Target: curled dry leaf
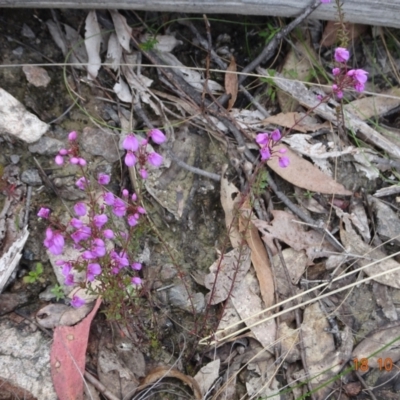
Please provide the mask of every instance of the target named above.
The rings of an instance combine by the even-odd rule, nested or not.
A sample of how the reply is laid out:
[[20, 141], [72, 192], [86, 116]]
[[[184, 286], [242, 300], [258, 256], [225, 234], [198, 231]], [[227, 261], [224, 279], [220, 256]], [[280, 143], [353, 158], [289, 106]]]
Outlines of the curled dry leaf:
[[194, 378], [198, 384], [200, 389], [203, 396], [205, 396], [219, 375], [220, 361], [218, 358], [202, 367], [199, 371], [194, 377]]
[[400, 105], [400, 88], [393, 88], [385, 92], [381, 93], [377, 96], [364, 97], [360, 99], [357, 99], [348, 104], [344, 106], [345, 110], [350, 112], [361, 120], [366, 120], [373, 117], [377, 118], [378, 117], [385, 114]]
[[240, 293], [239, 288], [242, 284], [245, 276], [251, 265], [250, 252], [249, 248], [245, 245], [240, 248], [236, 248], [226, 254], [222, 255], [218, 260], [214, 262], [210, 268], [210, 273], [205, 278], [205, 287], [211, 291], [207, 296], [207, 303], [213, 305], [217, 304], [227, 299], [231, 294], [234, 298], [237, 294], [240, 298]]
[[107, 54], [107, 63], [111, 63], [112, 65], [113, 70], [115, 71], [119, 68], [122, 55], [122, 48], [115, 33], [111, 33], [111, 34], [108, 41]]
[[358, 151], [352, 146], [349, 146], [343, 150], [339, 150], [332, 141], [326, 145], [318, 141], [314, 141], [311, 135], [305, 134], [293, 134], [283, 138], [282, 141], [290, 145], [290, 148], [295, 150], [301, 154], [311, 158], [314, 163], [327, 175], [331, 177], [333, 175], [330, 164], [328, 161], [329, 158], [336, 158], [345, 155], [354, 153]]
[[128, 52], [130, 52], [130, 43], [132, 31], [132, 28], [127, 24], [126, 19], [125, 17], [115, 10], [110, 10], [111, 17], [112, 17], [116, 33], [119, 41], [122, 47]]
[[326, 122], [322, 124], [318, 123], [315, 118], [304, 113], [294, 112], [289, 112], [285, 113], [280, 113], [276, 115], [271, 116], [261, 121], [265, 124], [273, 124], [288, 128], [293, 128], [295, 125], [295, 131], [306, 133], [307, 132], [314, 132], [317, 130], [324, 128], [330, 128], [330, 124]]
[[133, 98], [129, 87], [122, 77], [120, 77], [118, 82], [114, 85], [113, 89], [114, 91], [117, 95], [120, 100], [126, 102], [131, 103]]
[[[358, 255], [361, 257], [357, 262], [361, 266], [365, 266], [376, 260], [382, 260], [381, 261], [363, 269], [368, 276], [373, 278], [373, 280], [385, 285], [400, 289], [400, 264], [392, 258], [384, 259], [387, 255], [383, 251], [373, 248], [367, 244], [360, 238], [352, 227], [350, 223], [346, 223], [344, 229], [341, 225], [340, 232], [340, 236], [342, 243], [345, 247], [347, 252]], [[397, 268], [397, 270], [374, 278], [374, 275]]]
[[36, 319], [39, 324], [43, 327], [47, 329], [52, 329], [58, 326], [71, 326], [76, 324], [88, 315], [88, 314], [93, 308], [93, 303], [89, 303], [77, 308], [73, 308], [64, 304], [50, 304], [40, 309], [36, 315]]
[[231, 56], [231, 59], [225, 75], [225, 88], [226, 94], [230, 95], [230, 98], [228, 102], [227, 111], [231, 110], [233, 106], [236, 101], [238, 90], [238, 82], [237, 69], [236, 62], [234, 56]]
[[248, 199], [242, 206], [240, 210], [241, 214], [239, 221], [240, 228], [240, 232], [245, 235], [245, 239], [251, 250], [251, 261], [256, 273], [260, 288], [262, 300], [264, 301], [264, 306], [267, 308], [273, 305], [275, 292], [273, 276], [267, 252], [261, 239], [257, 228], [251, 221], [257, 219], [250, 214], [252, 213]]
[[[274, 210], [272, 212], [274, 219], [270, 224], [262, 220], [255, 220], [254, 223], [261, 233], [265, 235], [270, 235], [284, 242], [295, 250], [298, 251], [305, 250], [309, 258], [321, 257], [325, 251], [332, 252], [336, 251], [334, 247], [326, 241], [320, 233], [311, 229], [309, 231], [305, 231], [302, 225], [296, 222], [296, 217], [292, 214], [284, 211]], [[268, 238], [261, 238], [268, 243]]]
[[[399, 347], [400, 335], [399, 331], [400, 327], [400, 322], [394, 322], [379, 328], [378, 331], [372, 333], [358, 344], [353, 351], [353, 358], [357, 358], [359, 360], [363, 358], [368, 358], [368, 364], [369, 368], [382, 368], [382, 364], [379, 364], [378, 360], [381, 359], [381, 362], [385, 362], [385, 360], [389, 360], [393, 364], [400, 360], [400, 345]], [[367, 372], [359, 368], [359, 372], [363, 374]]]
[[278, 161], [278, 157], [274, 156], [267, 163], [270, 168], [288, 182], [294, 185], [310, 191], [327, 194], [346, 195], [350, 195], [353, 193], [348, 190], [341, 184], [337, 182], [321, 171], [315, 166], [292, 151], [285, 145], [281, 144], [273, 148], [275, 150], [286, 149], [285, 156], [289, 158], [290, 162], [289, 166], [285, 168], [280, 167]]
[[102, 41], [101, 32], [100, 27], [97, 20], [97, 16], [95, 11], [90, 11], [86, 19], [85, 30], [85, 47], [87, 52], [88, 58], [88, 64], [87, 68], [88, 72], [88, 79], [92, 80], [96, 78], [99, 70], [101, 66], [100, 49]]
[[341, 334], [342, 343], [339, 349], [336, 350], [333, 336], [329, 331], [329, 324], [318, 302], [308, 306], [304, 312], [303, 322], [301, 326], [307, 369], [307, 376], [303, 371], [294, 374], [294, 378], [310, 381], [310, 386], [316, 390], [314, 394], [316, 400], [324, 400], [332, 390], [328, 382], [341, 370], [344, 363], [348, 360], [352, 350], [353, 342], [350, 328], [346, 326], [344, 331]]
[[145, 377], [141, 383], [142, 384], [123, 398], [130, 399], [136, 394], [148, 388], [163, 379], [168, 378], [174, 378], [180, 380], [184, 384], [190, 387], [193, 392], [194, 398], [196, 400], [202, 400], [203, 398], [201, 390], [196, 380], [190, 376], [186, 375], [175, 369], [170, 367], [165, 366], [161, 366], [154, 369]]

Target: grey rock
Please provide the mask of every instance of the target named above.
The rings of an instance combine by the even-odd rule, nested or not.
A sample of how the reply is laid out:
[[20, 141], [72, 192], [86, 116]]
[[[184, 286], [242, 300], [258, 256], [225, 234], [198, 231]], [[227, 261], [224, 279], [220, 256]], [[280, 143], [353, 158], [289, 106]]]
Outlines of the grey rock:
[[194, 312], [198, 313], [204, 310], [205, 306], [205, 299], [203, 293], [196, 293], [192, 295], [192, 300], [191, 302], [186, 289], [184, 285], [180, 284], [175, 286], [168, 290], [168, 295], [170, 304], [181, 309], [189, 312], [193, 312], [192, 305], [193, 301]]
[[108, 162], [114, 162], [118, 160], [122, 155], [118, 150], [118, 145], [119, 137], [113, 134], [112, 132], [105, 129], [100, 129], [85, 127], [80, 138], [80, 143], [83, 149], [88, 153], [95, 156], [101, 156], [105, 158]]
[[21, 180], [26, 184], [32, 186], [38, 186], [42, 185], [42, 181], [38, 171], [37, 169], [29, 169], [21, 173]]
[[376, 229], [379, 236], [383, 241], [391, 240], [398, 245], [400, 245], [400, 220], [396, 213], [387, 205], [373, 196], [368, 196], [368, 199], [372, 206], [372, 207], [376, 214]]
[[21, 32], [23, 36], [28, 38], [31, 39], [35, 39], [35, 35], [31, 28], [28, 25], [24, 23], [22, 28], [22, 32]]
[[21, 327], [21, 323], [17, 326], [5, 319], [0, 322], [1, 339], [0, 342], [0, 379], [8, 382], [27, 391], [38, 399], [56, 400], [57, 398], [52, 382], [50, 370], [50, 349], [51, 341], [39, 330], [33, 331], [29, 326]]
[[24, 52], [24, 48], [21, 46], [19, 46], [12, 51], [12, 52], [15, 56], [20, 57], [22, 56]]
[[53, 155], [57, 154], [60, 149], [64, 147], [64, 143], [62, 141], [48, 137], [42, 137], [41, 139], [28, 147], [28, 148], [31, 153], [37, 153], [43, 155]]
[[173, 278], [177, 275], [177, 271], [174, 265], [169, 263], [162, 265], [162, 267], [160, 273], [160, 278], [162, 282], [164, 282]]
[[20, 156], [18, 155], [12, 155], [11, 154], [10, 159], [13, 164], [18, 164], [20, 159]]

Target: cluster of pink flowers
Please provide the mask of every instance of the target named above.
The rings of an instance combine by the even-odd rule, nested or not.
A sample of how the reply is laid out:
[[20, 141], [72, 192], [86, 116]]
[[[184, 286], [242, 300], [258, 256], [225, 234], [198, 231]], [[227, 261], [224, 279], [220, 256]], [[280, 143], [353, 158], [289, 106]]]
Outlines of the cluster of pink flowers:
[[353, 88], [357, 91], [360, 92], [364, 91], [366, 82], [368, 78], [368, 72], [361, 69], [348, 69], [346, 64], [350, 57], [350, 53], [347, 49], [340, 47], [335, 49], [334, 57], [335, 61], [340, 65], [332, 69], [332, 73], [335, 79], [335, 82], [332, 86], [333, 91], [338, 99], [341, 99], [343, 96], [343, 90], [347, 88]]
[[158, 167], [162, 165], [163, 159], [161, 155], [155, 152], [147, 152], [147, 146], [150, 138], [155, 144], [161, 144], [165, 142], [166, 138], [163, 132], [158, 129], [151, 129], [148, 133], [147, 139], [143, 139], [140, 143], [134, 134], [130, 134], [123, 140], [123, 147], [127, 152], [125, 156], [125, 164], [129, 167], [133, 167], [137, 162], [139, 165], [139, 172], [142, 178], [145, 179], [149, 176], [145, 167], [147, 162], [154, 167]]
[[[71, 243], [79, 252], [79, 258], [72, 260], [58, 260], [57, 264], [65, 278], [65, 285], [73, 286], [81, 283], [75, 282], [73, 271], [86, 271], [86, 284], [90, 285], [97, 277], [101, 278], [103, 273], [107, 277], [119, 275], [124, 268], [130, 271], [129, 284], [136, 286], [142, 284], [142, 279], [136, 273], [141, 270], [142, 265], [134, 260], [127, 251], [134, 227], [139, 223], [140, 217], [147, 212], [138, 202], [138, 196], [134, 193], [130, 194], [128, 190], [124, 189], [120, 197], [113, 194], [103, 186], [110, 184], [110, 176], [104, 173], [98, 173], [97, 182], [102, 190], [101, 198], [96, 198], [93, 192], [90, 203], [78, 202], [73, 206], [74, 214], [66, 226], [52, 216], [49, 208], [41, 207], [37, 214], [40, 218], [48, 220], [51, 224], [46, 230], [44, 245], [51, 254], [59, 256], [63, 254], [66, 242]], [[146, 144], [139, 144], [133, 134], [124, 139], [124, 147], [127, 151], [126, 164], [130, 166], [136, 164], [129, 161], [131, 157], [145, 158], [152, 166], [159, 166], [162, 162], [162, 158], [158, 153], [146, 153]], [[59, 165], [63, 165], [64, 157], [68, 156], [71, 163], [84, 167], [86, 162], [75, 162], [74, 158], [85, 161], [79, 155], [79, 149], [76, 132], [71, 132], [69, 138], [72, 147], [68, 150], [61, 150], [54, 161]], [[163, 133], [158, 129], [154, 129], [149, 132], [149, 137], [157, 144], [163, 143], [166, 139]], [[127, 232], [115, 229], [114, 217], [125, 218], [129, 227]], [[82, 190], [89, 190], [89, 180], [84, 176], [76, 180], [76, 185]], [[80, 307], [86, 302], [76, 294], [71, 301], [72, 307]], [[106, 246], [109, 241], [116, 240], [120, 251], [116, 251], [113, 246]], [[143, 178], [145, 173], [140, 173]]]
[[[286, 149], [280, 149], [278, 152], [272, 149], [277, 145], [281, 138], [281, 132], [277, 129], [276, 129], [270, 133], [264, 132], [257, 134], [256, 138], [256, 142], [259, 144], [260, 148], [261, 161], [268, 161], [275, 153], [284, 154], [286, 151]], [[290, 162], [288, 157], [278, 155], [278, 162], [281, 168], [286, 168]]]
[[58, 165], [62, 165], [64, 162], [64, 157], [68, 157], [70, 163], [75, 165], [79, 165], [82, 167], [87, 165], [86, 160], [79, 156], [79, 147], [76, 141], [77, 137], [77, 131], [69, 132], [68, 139], [71, 143], [71, 147], [68, 149], [64, 148], [60, 150], [58, 154], [55, 158], [55, 163]]

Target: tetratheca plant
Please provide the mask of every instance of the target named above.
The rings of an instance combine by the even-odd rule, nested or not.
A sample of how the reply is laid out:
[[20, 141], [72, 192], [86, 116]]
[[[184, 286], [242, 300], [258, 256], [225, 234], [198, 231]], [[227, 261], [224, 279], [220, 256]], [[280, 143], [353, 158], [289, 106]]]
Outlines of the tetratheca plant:
[[[75, 215], [66, 223], [61, 222], [57, 217], [53, 216], [49, 208], [41, 207], [37, 215], [41, 218], [47, 219], [49, 223], [43, 243], [50, 253], [58, 257], [56, 264], [61, 270], [66, 286], [75, 286], [84, 289], [90, 294], [100, 296], [112, 307], [114, 318], [119, 318], [121, 309], [126, 299], [137, 293], [143, 282], [139, 274], [142, 268], [141, 263], [137, 262], [133, 242], [138, 232], [141, 220], [146, 212], [135, 193], [130, 193], [124, 188], [119, 197], [107, 190], [106, 186], [110, 183], [110, 175], [100, 173], [95, 180], [89, 176], [86, 159], [81, 158], [77, 132], [71, 132], [68, 137], [70, 145], [69, 149], [61, 149], [55, 159], [55, 164], [62, 166], [67, 159], [70, 164], [76, 165], [81, 175], [76, 182], [76, 186], [87, 194], [87, 201], [78, 201], [73, 208]], [[129, 168], [138, 163], [141, 178], [146, 180], [148, 165], [159, 167], [163, 161], [162, 155], [149, 150], [149, 139], [159, 145], [167, 139], [159, 129], [153, 129], [148, 132], [146, 140], [138, 138], [133, 134], [126, 135], [122, 145], [126, 151], [125, 163]], [[74, 260], [63, 257], [66, 243], [77, 250], [78, 255]], [[73, 307], [81, 307], [85, 302], [84, 298], [75, 294], [70, 302]]]

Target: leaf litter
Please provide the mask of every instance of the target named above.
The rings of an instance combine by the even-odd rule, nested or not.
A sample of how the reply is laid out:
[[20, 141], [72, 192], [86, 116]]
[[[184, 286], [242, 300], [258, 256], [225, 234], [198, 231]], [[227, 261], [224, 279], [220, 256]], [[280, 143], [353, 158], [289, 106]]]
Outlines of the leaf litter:
[[[337, 388], [335, 378], [349, 358], [366, 358], [375, 352], [395, 363], [399, 360], [394, 344], [383, 352], [379, 346], [397, 340], [394, 324], [380, 327], [383, 334], [375, 333], [365, 339], [353, 350], [352, 325], [332, 328], [331, 320], [343, 318], [341, 307], [334, 308], [339, 299], [332, 295], [329, 314], [318, 300], [318, 283], [344, 273], [352, 260], [377, 282], [373, 290], [386, 319], [397, 321], [396, 309], [391, 297], [399, 287], [398, 271], [384, 273], [399, 268], [397, 260], [385, 257], [393, 252], [388, 246], [376, 249], [379, 240], [370, 233], [396, 244], [398, 215], [387, 206], [370, 196], [363, 201], [359, 192], [343, 184], [337, 174], [342, 159], [354, 166], [372, 182], [389, 170], [377, 150], [356, 148], [341, 138], [333, 143], [331, 139], [336, 123], [335, 100], [328, 105], [317, 105], [314, 94], [297, 81], [276, 80], [275, 84], [284, 92], [289, 111], [278, 113], [267, 118], [260, 110], [233, 108], [241, 99], [236, 71], [240, 68], [232, 57], [223, 83], [220, 78], [207, 79], [203, 73], [187, 67], [176, 48], [184, 43], [173, 35], [140, 34], [139, 42], [142, 49], [150, 46], [184, 81], [205, 98], [226, 92], [230, 97], [226, 114], [243, 130], [248, 130], [249, 134], [236, 152], [225, 138], [232, 129], [220, 115], [204, 115], [195, 103], [171, 89], [176, 83], [170, 83], [169, 90], [174, 94], [162, 92], [159, 83], [165, 79], [160, 72], [158, 78], [142, 65], [142, 52], [132, 50], [132, 36], [139, 36], [130, 26], [127, 17], [116, 11], [109, 11], [116, 32], [108, 36], [105, 60], [116, 73], [112, 86], [116, 97], [129, 108], [138, 102], [148, 106], [152, 113], [152, 123], [169, 126], [171, 137], [178, 138], [167, 118], [189, 118], [194, 125], [185, 130], [185, 136], [191, 135], [192, 127], [205, 130], [230, 152], [228, 157], [238, 172], [237, 187], [227, 178], [226, 167], [220, 170], [222, 176], [220, 194], [230, 246], [216, 241], [216, 260], [208, 264], [210, 272], [202, 278], [209, 292], [206, 298], [208, 305], [219, 305], [223, 311], [216, 331], [229, 333], [227, 372], [222, 361], [223, 342], [215, 344], [213, 362], [203, 365], [194, 379], [182, 372], [182, 364], [177, 368], [169, 366], [148, 369], [139, 362], [129, 367], [120, 362], [129, 354], [103, 348], [99, 365], [104, 380], [127, 379], [125, 393], [143, 390], [168, 377], [180, 380], [193, 390], [195, 399], [218, 391], [234, 399], [240, 367], [246, 367], [245, 387], [250, 397], [275, 395], [282, 389], [274, 374], [277, 363], [283, 360], [291, 367], [286, 378], [296, 396], [306, 395], [307, 390], [315, 390], [314, 399], [324, 399]], [[299, 199], [298, 204], [310, 219], [317, 218], [316, 223], [300, 224], [300, 217], [277, 204], [266, 178], [262, 196], [269, 197], [267, 218], [263, 217], [255, 199], [248, 195], [243, 182], [251, 169], [241, 156], [247, 152], [258, 148], [252, 141], [258, 131], [269, 130], [271, 126], [289, 129], [284, 142], [277, 150], [285, 150], [290, 162], [289, 168], [280, 168], [276, 157], [267, 162], [281, 186], [292, 184]], [[90, 78], [102, 79], [103, 64], [101, 20], [96, 12], [92, 11], [86, 16], [85, 41], [72, 26], [47, 21], [47, 26], [65, 57], [73, 47], [69, 61], [84, 64]], [[345, 122], [354, 135], [394, 158], [399, 158], [400, 151], [396, 145], [376, 128], [367, 124], [366, 119], [387, 113], [398, 105], [398, 99], [371, 96], [355, 100], [344, 106]], [[167, 198], [155, 190], [153, 182], [147, 186], [149, 194], [178, 220], [187, 218], [186, 205], [191, 203], [191, 190], [180, 183]], [[280, 321], [264, 319], [273, 315], [271, 311], [263, 311], [282, 301], [289, 301], [281, 310], [298, 303], [291, 296], [302, 297], [302, 291], [315, 286], [315, 302], [301, 310], [302, 319], [299, 325], [294, 310], [282, 316]], [[51, 305], [37, 313], [38, 320], [45, 328], [78, 323], [85, 313], [66, 318], [73, 311], [67, 306]], [[284, 68], [295, 75], [309, 77], [312, 65], [305, 55], [309, 51], [297, 42], [284, 63]], [[138, 122], [119, 110], [120, 120], [126, 130], [141, 127]], [[172, 160], [164, 172], [153, 180], [168, 181], [174, 164]], [[331, 234], [343, 248], [341, 252], [326, 239]], [[309, 133], [330, 130], [323, 141]], [[378, 356], [371, 359], [370, 368], [379, 368]], [[298, 380], [309, 385], [303, 390], [295, 385]], [[67, 372], [72, 382], [78, 382], [78, 375]], [[191, 154], [186, 160], [193, 165], [198, 158]], [[397, 97], [395, 88], [382, 93]], [[143, 354], [131, 352], [132, 358], [139, 360]], [[303, 109], [313, 109], [313, 115], [307, 115]], [[235, 329], [240, 329], [242, 335], [235, 337]], [[189, 185], [203, 185], [194, 179]], [[264, 76], [272, 77], [265, 70], [261, 70]], [[258, 354], [254, 362], [249, 355]], [[291, 132], [293, 125], [298, 121], [298, 126]], [[378, 157], [382, 164], [374, 165]], [[136, 381], [138, 374], [144, 381]], [[80, 383], [74, 389], [81, 391]], [[278, 240], [284, 249], [276, 245]], [[183, 151], [175, 150], [181, 156]]]

